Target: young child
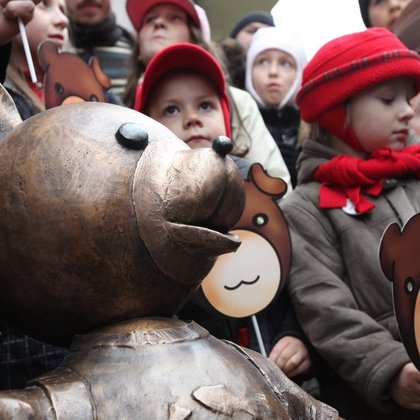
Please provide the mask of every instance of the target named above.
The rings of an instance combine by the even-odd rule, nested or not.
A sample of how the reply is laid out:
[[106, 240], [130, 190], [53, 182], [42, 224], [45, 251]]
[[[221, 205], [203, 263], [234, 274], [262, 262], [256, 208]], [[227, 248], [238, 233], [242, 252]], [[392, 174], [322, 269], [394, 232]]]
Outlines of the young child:
[[[213, 56], [201, 47], [188, 43], [181, 43], [167, 47], [154, 56], [147, 67], [142, 84], [139, 110], [169, 128], [181, 139], [192, 148], [211, 147], [213, 139], [218, 136], [231, 136], [230, 117], [230, 107], [224, 75], [220, 66]], [[303, 341], [302, 334], [286, 297], [283, 293], [279, 301], [275, 302], [276, 306], [267, 308], [264, 321], [273, 323], [266, 328], [272, 336], [266, 337], [272, 346], [270, 356], [290, 378], [309, 371], [311, 364], [308, 351]], [[190, 302], [179, 315], [182, 319], [193, 318], [217, 337], [238, 341], [239, 322], [224, 316], [211, 314]], [[249, 165], [243, 163], [243, 159], [233, 158], [246, 178]]]
[[403, 10], [412, 0], [363, 0], [359, 0], [359, 5], [363, 21], [367, 27], [384, 27], [391, 31], [394, 31], [395, 24], [399, 16]]
[[[138, 99], [141, 82], [146, 68], [152, 57], [164, 47], [181, 42], [188, 42], [200, 45], [209, 50], [215, 50], [205, 40], [202, 23], [192, 0], [126, 0], [127, 13], [134, 27], [138, 33], [138, 48], [134, 51], [133, 60], [133, 72], [127, 84], [127, 92], [124, 104], [138, 110]], [[288, 192], [292, 189], [289, 173], [280, 152], [266, 127], [256, 104], [249, 93], [235, 88], [230, 87], [228, 93], [232, 99], [231, 116], [232, 137], [235, 140], [233, 154], [242, 157], [251, 163], [260, 162], [271, 176], [282, 178], [288, 185]]]
[[288, 287], [298, 318], [311, 343], [328, 364], [321, 382], [321, 399], [330, 403], [347, 419], [418, 419], [420, 414], [420, 374], [411, 362], [400, 338], [393, 308], [392, 285], [382, 273], [378, 253], [381, 236], [389, 224], [396, 222], [401, 225], [420, 210], [420, 138], [411, 136], [408, 123], [413, 116], [410, 100], [420, 88], [420, 59], [417, 53], [409, 50], [390, 32], [383, 28], [372, 28], [365, 31], [342, 36], [327, 43], [317, 53], [304, 69], [302, 87], [296, 96], [303, 120], [313, 124], [311, 139], [304, 143], [298, 170], [298, 187], [283, 201], [282, 208], [292, 234], [293, 255]]
[[[44, 0], [35, 7], [33, 19], [26, 26], [26, 32], [38, 82], [42, 84], [43, 78], [43, 73], [37, 59], [37, 47], [43, 41], [48, 39], [55, 43], [60, 49], [67, 45], [68, 41], [68, 20], [65, 13], [66, 9], [65, 0]], [[33, 83], [30, 76], [29, 68], [25, 54], [21, 36], [16, 36], [12, 43], [12, 51], [4, 85], [12, 97], [22, 118], [25, 119], [45, 109], [43, 98], [43, 92], [42, 87]]]
[[247, 54], [245, 84], [247, 90], [257, 102], [265, 123], [281, 152], [291, 176], [292, 185], [295, 186], [297, 181], [296, 161], [299, 154], [297, 147], [297, 137], [300, 124], [300, 115], [295, 103], [295, 96], [301, 84], [303, 68], [306, 63], [305, 53], [302, 44], [292, 33], [283, 31], [274, 27], [260, 28], [253, 37]]

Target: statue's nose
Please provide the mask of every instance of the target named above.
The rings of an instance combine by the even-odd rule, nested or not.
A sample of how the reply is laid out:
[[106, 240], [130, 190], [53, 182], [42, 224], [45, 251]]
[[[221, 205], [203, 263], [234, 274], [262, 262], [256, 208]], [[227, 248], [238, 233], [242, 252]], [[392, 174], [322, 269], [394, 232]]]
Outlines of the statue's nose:
[[231, 152], [233, 148], [233, 144], [231, 139], [226, 136], [217, 136], [212, 142], [212, 146], [213, 150], [221, 156], [224, 157], [229, 153]]

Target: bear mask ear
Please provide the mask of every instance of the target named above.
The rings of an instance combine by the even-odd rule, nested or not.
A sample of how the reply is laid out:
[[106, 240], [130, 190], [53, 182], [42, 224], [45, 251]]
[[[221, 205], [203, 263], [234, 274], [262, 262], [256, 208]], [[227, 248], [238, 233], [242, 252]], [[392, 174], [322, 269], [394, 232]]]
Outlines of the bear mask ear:
[[269, 195], [277, 199], [282, 197], [286, 193], [287, 189], [287, 185], [282, 179], [278, 178], [274, 178], [268, 175], [261, 164], [257, 163], [251, 164], [248, 174], [248, 180], [253, 182], [257, 187], [261, 191], [265, 194]]
[[400, 227], [397, 223], [393, 223], [386, 229], [382, 237], [380, 247], [380, 253], [379, 257], [382, 270], [386, 277], [392, 282], [394, 278], [394, 270], [395, 262], [397, 258], [397, 251], [399, 244], [399, 239], [401, 235]]
[[106, 90], [110, 89], [111, 87], [111, 83], [109, 77], [103, 72], [99, 62], [98, 58], [94, 56], [89, 61], [89, 65], [92, 69], [92, 71], [101, 86]]
[[48, 69], [50, 62], [52, 61], [54, 57], [58, 56], [59, 51], [57, 45], [51, 41], [46, 40], [48, 41], [44, 41], [38, 46], [37, 53], [38, 57], [38, 61], [44, 73], [46, 73]]

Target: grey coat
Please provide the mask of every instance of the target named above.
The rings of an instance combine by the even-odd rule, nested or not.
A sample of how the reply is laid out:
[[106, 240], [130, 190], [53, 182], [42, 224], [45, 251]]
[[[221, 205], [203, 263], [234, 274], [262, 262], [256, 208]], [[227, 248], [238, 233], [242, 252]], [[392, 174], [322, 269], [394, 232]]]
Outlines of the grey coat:
[[420, 211], [420, 181], [414, 179], [388, 180], [381, 196], [375, 199], [376, 207], [370, 214], [350, 216], [341, 209], [321, 210], [318, 206], [320, 184], [311, 180], [313, 172], [319, 164], [332, 158], [337, 152], [310, 139], [305, 145], [299, 164], [299, 186], [282, 202], [282, 209], [291, 229], [293, 256], [289, 282], [290, 294], [299, 320], [307, 336], [318, 352], [355, 393], [376, 410], [387, 411], [392, 408], [393, 403], [386, 395], [386, 391], [394, 375], [410, 360], [400, 338], [393, 309], [392, 286], [382, 272], [379, 260], [379, 247], [381, 236], [388, 225], [393, 222], [403, 224], [412, 216]]

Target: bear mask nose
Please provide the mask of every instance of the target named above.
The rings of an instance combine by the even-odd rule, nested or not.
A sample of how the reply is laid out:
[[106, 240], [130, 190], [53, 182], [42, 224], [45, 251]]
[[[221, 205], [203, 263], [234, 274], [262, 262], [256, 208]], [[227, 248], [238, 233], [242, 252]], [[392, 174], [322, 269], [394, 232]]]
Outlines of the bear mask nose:
[[115, 136], [119, 144], [128, 149], [137, 150], [143, 150], [147, 147], [148, 143], [148, 133], [142, 128], [138, 124], [132, 123], [123, 123], [118, 129]]

